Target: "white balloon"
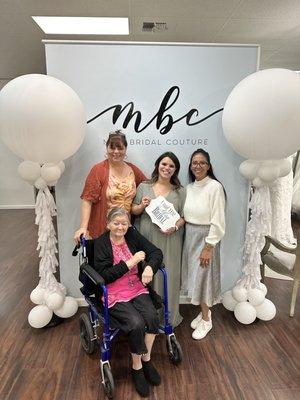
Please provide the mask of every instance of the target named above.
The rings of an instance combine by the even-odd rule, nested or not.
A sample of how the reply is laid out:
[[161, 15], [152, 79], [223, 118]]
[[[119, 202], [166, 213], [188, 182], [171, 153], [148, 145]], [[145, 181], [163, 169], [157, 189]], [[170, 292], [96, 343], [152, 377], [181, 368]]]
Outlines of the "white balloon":
[[222, 303], [225, 308], [230, 311], [233, 311], [236, 305], [237, 305], [237, 302], [233, 297], [230, 289], [229, 291], [225, 292], [222, 299]]
[[37, 162], [41, 164], [46, 163], [57, 163], [75, 153], [82, 143], [84, 138], [86, 122], [85, 112], [81, 101], [76, 93], [65, 83], [51, 76], [36, 74], [30, 74], [18, 77], [10, 81], [0, 92], [0, 134], [4, 142], [11, 151], [23, 159]]
[[260, 163], [255, 160], [246, 160], [240, 164], [239, 169], [240, 173], [246, 178], [250, 180], [253, 180], [257, 175], [257, 171], [260, 164]]
[[266, 69], [254, 73], [248, 76], [235, 86], [226, 101], [223, 112], [222, 123], [225, 136], [229, 143], [237, 153], [247, 158], [259, 160], [270, 159], [280, 159], [290, 155], [300, 148], [300, 77], [296, 72], [285, 69]]
[[62, 306], [54, 311], [54, 313], [60, 317], [64, 318], [68, 318], [72, 316], [77, 312], [78, 308], [78, 304], [76, 300], [72, 297], [68, 296], [66, 296], [64, 302]]
[[60, 178], [61, 174], [61, 170], [58, 165], [57, 165], [50, 163], [46, 163], [42, 166], [41, 171], [41, 177], [47, 182], [57, 181]]
[[282, 159], [279, 165], [279, 176], [282, 177], [286, 176], [287, 175], [291, 172], [292, 168], [292, 164], [290, 160], [288, 159]]
[[234, 299], [238, 302], [245, 302], [247, 299], [247, 290], [243, 287], [235, 286], [232, 290], [232, 295]]
[[47, 293], [45, 296], [45, 302], [49, 309], [54, 310], [55, 310], [61, 307], [63, 304], [65, 296], [61, 293], [57, 292], [53, 292], [51, 293]]
[[47, 184], [47, 182], [41, 177], [37, 179], [34, 184], [37, 189], [42, 189], [46, 188]]
[[57, 164], [61, 171], [61, 175], [65, 170], [65, 163], [62, 161], [61, 161]]
[[43, 304], [45, 299], [45, 294], [46, 290], [40, 286], [39, 285], [34, 289], [33, 289], [30, 295], [30, 300], [35, 304]]
[[259, 178], [258, 177], [254, 179], [252, 183], [253, 185], [254, 186], [258, 188], [262, 187], [267, 185], [267, 183], [263, 181]]
[[18, 173], [22, 179], [31, 182], [36, 180], [40, 177], [41, 173], [41, 168], [39, 164], [38, 163], [26, 160], [26, 161], [21, 162], [18, 167]]
[[30, 311], [28, 317], [28, 321], [31, 326], [35, 328], [41, 328], [47, 325], [50, 321], [52, 317], [53, 313], [53, 311], [49, 309], [46, 305], [37, 305]]
[[263, 291], [263, 292], [266, 297], [267, 292], [267, 288], [265, 284], [261, 282], [259, 284], [259, 289]]
[[256, 318], [256, 310], [253, 305], [245, 301], [241, 302], [239, 302], [234, 309], [234, 314], [236, 319], [240, 322], [244, 324], [249, 324], [253, 322]]
[[258, 168], [258, 172], [257, 173], [259, 178], [263, 181], [268, 182], [272, 182], [276, 180], [279, 176], [279, 166], [263, 165]]
[[276, 314], [276, 308], [273, 302], [268, 299], [265, 299], [262, 304], [259, 305], [255, 307], [257, 315], [257, 319], [258, 318], [264, 321], [268, 321], [274, 318]]
[[248, 290], [248, 300], [253, 306], [257, 306], [263, 303], [264, 299], [265, 299], [265, 295], [262, 290], [261, 290], [257, 288], [253, 288]]

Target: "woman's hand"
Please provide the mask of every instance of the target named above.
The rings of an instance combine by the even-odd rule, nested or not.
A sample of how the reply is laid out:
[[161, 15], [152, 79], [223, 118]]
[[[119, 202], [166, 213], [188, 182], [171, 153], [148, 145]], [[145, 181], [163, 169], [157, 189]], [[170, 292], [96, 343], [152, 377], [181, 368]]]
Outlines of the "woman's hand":
[[206, 268], [209, 266], [212, 256], [214, 247], [210, 245], [207, 244], [203, 249], [201, 252], [199, 257], [200, 261], [200, 265], [202, 268]]
[[136, 264], [140, 262], [140, 261], [144, 261], [145, 259], [145, 252], [143, 251], [139, 251], [135, 253], [133, 257], [135, 261]]
[[74, 237], [74, 241], [77, 243], [81, 242], [80, 241], [80, 236], [82, 235], [86, 238], [88, 237], [88, 233], [87, 228], [80, 228], [75, 232]]
[[146, 196], [143, 196], [140, 204], [143, 209], [144, 209], [150, 204], [151, 200], [151, 198]]
[[153, 271], [151, 266], [146, 266], [142, 274], [142, 281], [143, 285], [146, 285], [152, 281], [153, 277]]
[[127, 261], [126, 262], [127, 265], [129, 269], [130, 269], [136, 265], [140, 262], [145, 260], [145, 252], [143, 251], [137, 251], [132, 257], [132, 258]]
[[151, 202], [151, 198], [146, 196], [143, 196], [141, 200], [140, 204], [132, 204], [131, 209], [131, 213], [134, 215], [141, 215], [145, 209], [150, 203]]
[[178, 226], [176, 230], [176, 227], [172, 227], [164, 231], [161, 230], [162, 233], [168, 236], [169, 236], [178, 230]]

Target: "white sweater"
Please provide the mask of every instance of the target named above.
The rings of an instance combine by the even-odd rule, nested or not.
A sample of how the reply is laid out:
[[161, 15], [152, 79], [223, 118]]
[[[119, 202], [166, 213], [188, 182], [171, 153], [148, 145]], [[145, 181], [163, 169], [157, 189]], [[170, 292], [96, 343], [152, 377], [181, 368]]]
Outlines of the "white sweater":
[[214, 246], [219, 242], [224, 235], [225, 231], [225, 197], [222, 185], [217, 181], [208, 176], [203, 179], [187, 185], [186, 190], [187, 194], [184, 209], [184, 218], [186, 222], [199, 225], [210, 225], [209, 235], [204, 239], [208, 243]]

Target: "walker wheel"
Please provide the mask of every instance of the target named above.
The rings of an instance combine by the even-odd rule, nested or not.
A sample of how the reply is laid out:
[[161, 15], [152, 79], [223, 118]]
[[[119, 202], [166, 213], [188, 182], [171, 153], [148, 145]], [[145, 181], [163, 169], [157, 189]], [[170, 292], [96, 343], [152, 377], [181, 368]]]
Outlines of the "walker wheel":
[[115, 389], [114, 381], [110, 366], [111, 365], [106, 364], [104, 365], [103, 366], [103, 372], [104, 380], [103, 385], [106, 396], [110, 399], [111, 399], [114, 397]]
[[80, 333], [80, 337], [82, 346], [84, 350], [87, 354], [92, 354], [95, 350], [95, 344], [93, 327], [92, 326], [89, 317], [85, 314], [81, 314], [79, 319]]
[[182, 360], [182, 351], [181, 346], [174, 335], [170, 337], [170, 343], [167, 339], [167, 349], [169, 357], [172, 363], [176, 365], [180, 364]]

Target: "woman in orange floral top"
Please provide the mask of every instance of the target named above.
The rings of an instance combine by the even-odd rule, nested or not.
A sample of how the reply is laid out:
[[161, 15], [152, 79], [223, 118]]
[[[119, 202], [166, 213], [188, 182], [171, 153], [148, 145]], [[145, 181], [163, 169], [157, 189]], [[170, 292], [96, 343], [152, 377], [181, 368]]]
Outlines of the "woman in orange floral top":
[[126, 137], [119, 129], [116, 132], [110, 133], [106, 143], [107, 159], [93, 166], [87, 177], [83, 191], [81, 195], [82, 202], [81, 209], [81, 224], [79, 229], [75, 233], [74, 238], [77, 242], [81, 234], [88, 238], [96, 238], [102, 234], [106, 229], [107, 221], [107, 215], [110, 209], [117, 207], [123, 208], [128, 212], [130, 212], [132, 202], [136, 192], [136, 187], [143, 181], [147, 179], [142, 171], [133, 164], [124, 161], [126, 155], [127, 145]]

